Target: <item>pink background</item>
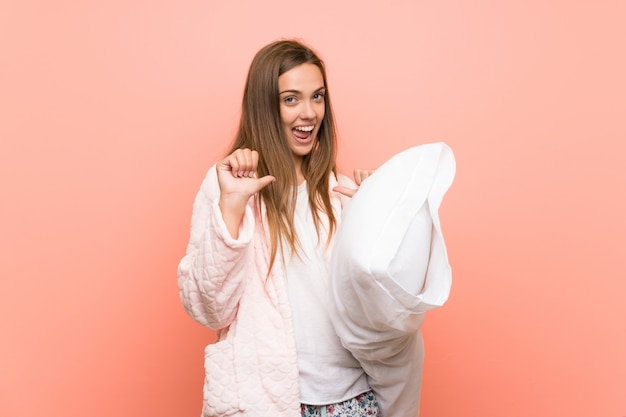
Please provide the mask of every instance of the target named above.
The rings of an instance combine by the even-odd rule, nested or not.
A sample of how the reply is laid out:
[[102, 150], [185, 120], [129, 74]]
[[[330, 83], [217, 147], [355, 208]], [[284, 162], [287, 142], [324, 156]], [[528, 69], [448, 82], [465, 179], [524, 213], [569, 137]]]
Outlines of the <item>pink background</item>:
[[214, 336], [186, 316], [178, 299], [175, 270], [187, 242], [192, 201], [207, 168], [224, 152], [235, 132], [245, 73], [256, 50], [279, 37], [299, 37], [317, 49], [326, 60], [341, 138], [339, 162], [343, 171], [376, 166], [395, 153], [413, 145], [442, 140], [454, 149], [458, 165], [457, 178], [440, 211], [455, 276], [451, 298], [443, 308], [428, 314], [424, 330], [427, 350], [421, 416], [520, 416], [617, 417], [626, 416], [626, 218], [626, 54], [626, 5], [623, 1], [467, 0], [365, 2], [361, 1], [184, 1], [162, 0], [61, 1], [0, 1], [0, 416], [199, 416], [201, 407], [202, 349]]

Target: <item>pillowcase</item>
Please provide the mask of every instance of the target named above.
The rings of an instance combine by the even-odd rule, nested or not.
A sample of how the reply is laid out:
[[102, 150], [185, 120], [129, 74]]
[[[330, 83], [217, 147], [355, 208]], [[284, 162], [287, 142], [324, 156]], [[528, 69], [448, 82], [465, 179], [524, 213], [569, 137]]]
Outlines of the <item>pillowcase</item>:
[[451, 185], [455, 174], [455, 161], [451, 149], [443, 143], [434, 143], [411, 148], [392, 157], [363, 182], [354, 197], [344, 208], [332, 251], [330, 287], [330, 307], [331, 319], [342, 344], [352, 353], [368, 376], [368, 382], [375, 393], [383, 415], [391, 417], [414, 416], [418, 413], [423, 359], [423, 344], [419, 330], [427, 310], [441, 306], [448, 298], [451, 285], [451, 272], [438, 215], [438, 209], [445, 193]]

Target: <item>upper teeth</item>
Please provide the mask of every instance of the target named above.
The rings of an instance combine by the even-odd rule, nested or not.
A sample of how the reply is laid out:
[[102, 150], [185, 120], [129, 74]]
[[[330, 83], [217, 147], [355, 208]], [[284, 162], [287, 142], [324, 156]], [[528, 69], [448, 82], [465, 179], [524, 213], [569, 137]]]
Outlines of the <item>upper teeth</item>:
[[305, 132], [309, 132], [313, 130], [314, 128], [314, 126], [298, 126], [300, 127], [295, 127], [296, 130], [304, 131]]

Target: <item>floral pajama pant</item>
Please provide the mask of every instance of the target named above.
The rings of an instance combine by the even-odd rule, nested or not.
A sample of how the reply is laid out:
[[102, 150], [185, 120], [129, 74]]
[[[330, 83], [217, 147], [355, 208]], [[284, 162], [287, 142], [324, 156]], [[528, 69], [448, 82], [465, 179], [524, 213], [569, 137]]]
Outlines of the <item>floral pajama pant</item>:
[[335, 404], [320, 406], [301, 404], [301, 417], [307, 417], [381, 417], [381, 415], [376, 398], [372, 391], [368, 391], [351, 399]]

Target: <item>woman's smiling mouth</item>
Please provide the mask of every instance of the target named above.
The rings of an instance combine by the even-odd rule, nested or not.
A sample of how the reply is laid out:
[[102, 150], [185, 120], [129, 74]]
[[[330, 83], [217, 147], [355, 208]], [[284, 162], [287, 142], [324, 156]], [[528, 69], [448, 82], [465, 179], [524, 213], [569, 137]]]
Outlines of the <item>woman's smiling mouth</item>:
[[311, 125], [309, 126], [298, 126], [293, 128], [292, 131], [293, 135], [296, 139], [297, 140], [301, 142], [307, 142], [307, 141], [310, 137], [312, 132], [313, 132], [315, 126]]

